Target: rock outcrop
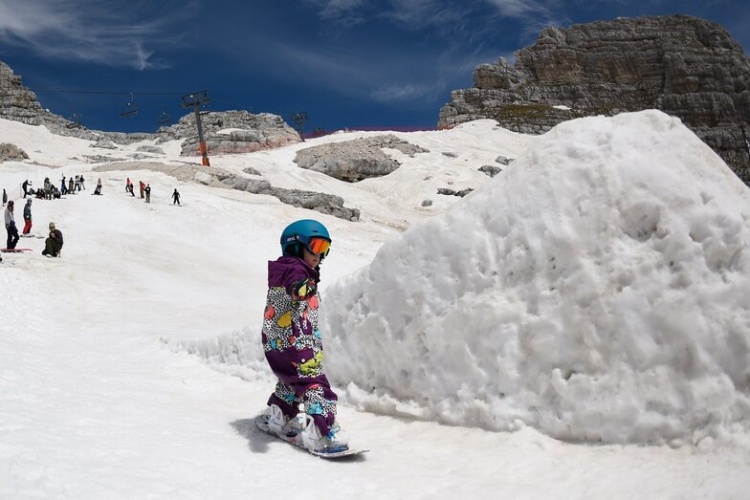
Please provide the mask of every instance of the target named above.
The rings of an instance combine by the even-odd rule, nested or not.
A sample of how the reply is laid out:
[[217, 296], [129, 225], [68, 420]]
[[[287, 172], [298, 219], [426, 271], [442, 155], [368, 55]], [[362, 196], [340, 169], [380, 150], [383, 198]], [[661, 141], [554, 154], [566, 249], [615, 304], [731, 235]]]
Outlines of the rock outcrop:
[[369, 178], [387, 175], [397, 169], [401, 165], [398, 161], [388, 156], [382, 149], [393, 149], [412, 156], [417, 153], [429, 152], [418, 146], [408, 143], [391, 134], [387, 135], [371, 137], [336, 143], [330, 143], [303, 149], [298, 151], [294, 161], [299, 167], [321, 172], [343, 181], [354, 182]]
[[[201, 115], [201, 122], [204, 135], [210, 154], [216, 155], [225, 154], [248, 153], [260, 150], [280, 147], [302, 141], [298, 133], [279, 116], [269, 113], [253, 114], [246, 111], [225, 111], [223, 112], [208, 112]], [[184, 116], [173, 126], [160, 128], [157, 134], [161, 142], [178, 139], [184, 139], [182, 146], [182, 156], [200, 156], [199, 144], [194, 112]]]
[[13, 144], [7, 143], [0, 143], [0, 163], [3, 163], [5, 161], [22, 161], [29, 158], [28, 154], [24, 151]]
[[523, 133], [543, 133], [562, 121], [588, 115], [607, 115], [655, 108], [678, 117], [715, 151], [719, 154], [746, 184], [750, 184], [750, 60], [725, 29], [717, 24], [689, 16], [659, 16], [617, 20], [576, 25], [568, 29], [548, 28], [541, 32], [535, 44], [516, 53], [516, 62], [512, 66], [502, 59], [496, 63], [479, 65], [474, 71], [474, 88], [453, 91], [451, 101], [440, 110], [439, 125], [444, 128], [479, 118], [493, 118], [502, 126]]

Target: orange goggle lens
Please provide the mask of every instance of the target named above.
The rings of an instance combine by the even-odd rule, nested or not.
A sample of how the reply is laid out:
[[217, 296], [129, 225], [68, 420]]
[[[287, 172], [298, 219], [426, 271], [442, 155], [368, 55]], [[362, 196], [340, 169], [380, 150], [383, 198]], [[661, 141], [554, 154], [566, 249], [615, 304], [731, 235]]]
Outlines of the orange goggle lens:
[[307, 246], [308, 250], [317, 255], [326, 256], [329, 251], [331, 242], [323, 238], [318, 237], [314, 237], [309, 240]]

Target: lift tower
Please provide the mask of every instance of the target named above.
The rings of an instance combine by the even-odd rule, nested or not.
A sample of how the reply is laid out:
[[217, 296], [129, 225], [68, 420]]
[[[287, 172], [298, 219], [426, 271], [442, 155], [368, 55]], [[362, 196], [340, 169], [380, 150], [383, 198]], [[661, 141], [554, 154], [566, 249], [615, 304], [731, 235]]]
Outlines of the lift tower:
[[200, 153], [201, 153], [203, 166], [210, 166], [208, 155], [207, 146], [204, 138], [199, 108], [206, 106], [210, 100], [207, 96], [207, 90], [204, 90], [181, 96], [181, 108], [194, 108], [195, 117], [198, 133]]

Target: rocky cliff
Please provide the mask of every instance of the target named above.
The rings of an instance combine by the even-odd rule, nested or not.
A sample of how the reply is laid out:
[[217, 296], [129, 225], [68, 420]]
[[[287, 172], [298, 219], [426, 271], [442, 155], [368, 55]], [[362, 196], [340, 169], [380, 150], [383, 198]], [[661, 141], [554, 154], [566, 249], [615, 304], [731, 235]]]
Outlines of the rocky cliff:
[[22, 78], [14, 73], [8, 65], [0, 60], [0, 118], [17, 121], [31, 125], [49, 124], [53, 127], [65, 127], [67, 120], [42, 108], [36, 97], [35, 93], [31, 91], [22, 84]]
[[523, 133], [543, 133], [562, 121], [582, 116], [605, 115], [655, 108], [678, 117], [723, 158], [744, 182], [750, 185], [750, 60], [725, 29], [718, 24], [687, 16], [659, 16], [661, 17], [621, 18], [612, 21], [575, 25], [568, 29], [548, 28], [541, 32], [535, 44], [516, 52], [516, 62], [512, 66], [502, 59], [494, 64], [482, 64], [474, 69], [474, 88], [452, 91], [451, 101], [440, 110], [439, 125], [445, 127], [480, 118], [494, 118], [504, 127]]

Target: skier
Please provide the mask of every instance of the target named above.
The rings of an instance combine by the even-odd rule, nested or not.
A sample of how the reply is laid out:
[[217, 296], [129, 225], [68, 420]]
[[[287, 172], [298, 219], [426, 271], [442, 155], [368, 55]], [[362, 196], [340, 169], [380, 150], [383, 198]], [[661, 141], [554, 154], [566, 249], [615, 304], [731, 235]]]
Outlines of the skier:
[[180, 203], [180, 194], [176, 188], [175, 187], [172, 197], [173, 201], [173, 205], [176, 203], [179, 207]]
[[61, 250], [63, 246], [63, 236], [60, 230], [56, 228], [55, 222], [49, 222], [49, 228], [50, 232], [48, 237], [45, 241], [45, 248], [42, 252], [42, 255], [53, 257], [61, 257]]
[[[269, 287], [261, 337], [266, 359], [278, 380], [274, 392], [268, 400], [268, 407], [259, 415], [258, 426], [280, 435], [300, 434], [303, 446], [313, 451], [332, 452], [348, 450], [348, 439], [335, 420], [337, 399], [323, 371], [323, 350], [321, 333], [318, 329], [318, 314], [319, 296], [317, 292], [321, 262], [328, 254], [331, 242], [327, 229], [318, 221], [307, 219], [294, 222], [285, 228], [280, 239], [283, 256], [269, 263], [268, 280]], [[300, 414], [299, 404], [303, 404], [304, 412]]]
[[7, 238], [6, 249], [14, 249], [19, 239], [19, 236], [15, 222], [14, 215], [14, 200], [8, 201], [4, 216]]
[[29, 197], [25, 205], [23, 214], [25, 223], [24, 228], [22, 232], [23, 235], [28, 235], [32, 227], [32, 220], [31, 207], [33, 199]]

